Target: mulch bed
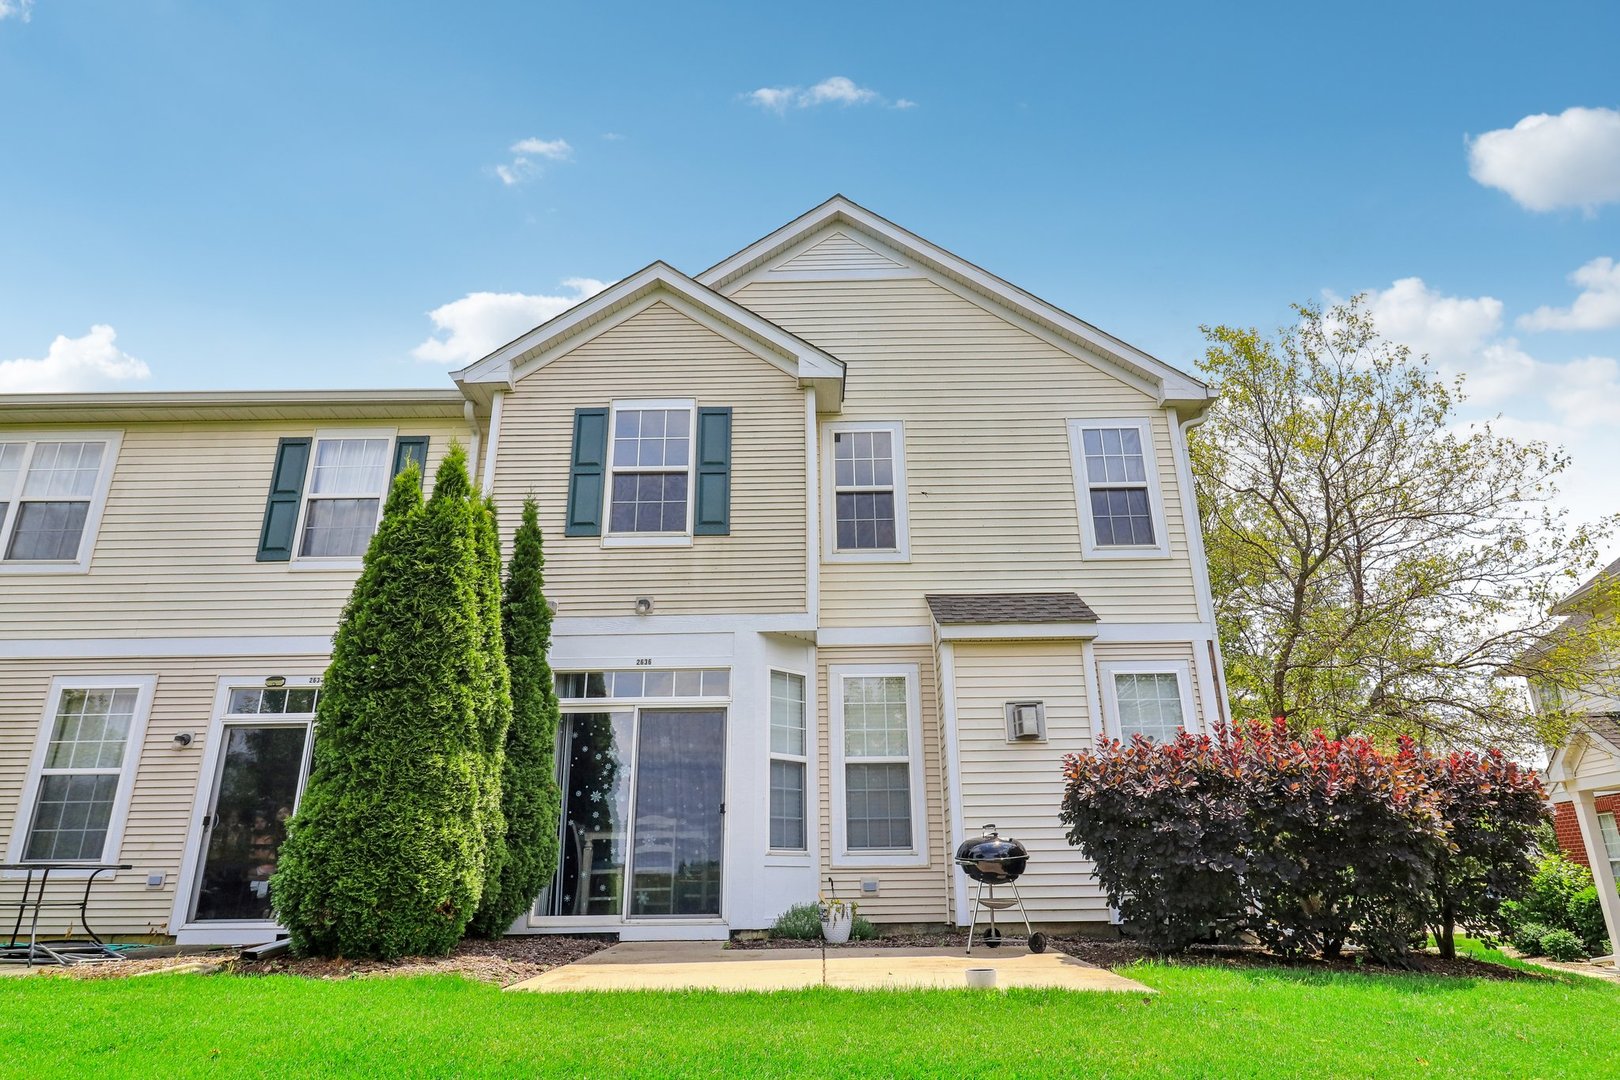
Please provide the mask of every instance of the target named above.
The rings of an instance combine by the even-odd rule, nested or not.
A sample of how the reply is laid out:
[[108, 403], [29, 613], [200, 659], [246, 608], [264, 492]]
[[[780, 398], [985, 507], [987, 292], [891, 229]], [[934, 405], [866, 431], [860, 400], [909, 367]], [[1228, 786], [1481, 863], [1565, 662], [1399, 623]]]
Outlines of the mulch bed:
[[403, 958], [395, 961], [295, 958], [283, 955], [259, 961], [236, 960], [228, 970], [244, 975], [289, 974], [316, 978], [335, 979], [381, 975], [456, 974], [504, 986], [519, 982], [583, 958], [614, 944], [611, 939], [542, 935], [522, 935], [494, 941], [465, 941], [448, 958]]
[[[1198, 946], [1179, 954], [1163, 955], [1125, 938], [1049, 937], [1049, 947], [1096, 966], [1113, 969], [1141, 960], [1153, 960], [1169, 964], [1352, 973], [1405, 973], [1500, 980], [1537, 980], [1543, 976], [1467, 957], [1446, 960], [1432, 953], [1412, 957], [1412, 968], [1389, 967], [1366, 961], [1352, 954], [1333, 960], [1282, 957], [1259, 949], [1234, 946]], [[941, 932], [825, 946], [829, 950], [880, 947], [966, 948], [968, 938], [964, 932]], [[765, 949], [822, 948], [821, 941], [769, 939], [756, 941], [732, 941], [730, 949]], [[1009, 948], [1022, 950], [1023, 937], [1008, 938]]]
[[126, 977], [172, 969], [194, 970], [197, 964], [223, 963], [223, 972], [242, 975], [288, 974], [319, 979], [339, 979], [387, 975], [456, 974], [505, 987], [583, 958], [614, 943], [611, 939], [528, 934], [495, 941], [465, 941], [447, 958], [404, 958], [392, 961], [298, 958], [283, 955], [253, 962], [229, 952], [177, 955], [49, 969], [52, 974], [79, 979], [98, 979]]

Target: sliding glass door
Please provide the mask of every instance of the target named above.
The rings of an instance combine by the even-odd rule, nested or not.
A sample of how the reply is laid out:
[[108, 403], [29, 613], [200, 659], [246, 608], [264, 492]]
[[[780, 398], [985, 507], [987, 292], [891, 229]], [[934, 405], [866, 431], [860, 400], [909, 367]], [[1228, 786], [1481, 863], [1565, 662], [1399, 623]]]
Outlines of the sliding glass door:
[[645, 708], [566, 713], [560, 737], [560, 778], [563, 796], [558, 875], [537, 904], [537, 914], [614, 921], [624, 917], [713, 917], [719, 915], [723, 835], [724, 709]]

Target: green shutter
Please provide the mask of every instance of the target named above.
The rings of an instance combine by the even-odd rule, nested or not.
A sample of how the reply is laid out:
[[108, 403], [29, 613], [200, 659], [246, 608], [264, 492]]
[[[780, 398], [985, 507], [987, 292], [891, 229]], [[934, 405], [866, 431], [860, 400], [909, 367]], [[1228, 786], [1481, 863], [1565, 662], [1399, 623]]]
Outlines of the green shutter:
[[425, 478], [427, 452], [429, 443], [429, 436], [422, 436], [398, 436], [395, 441], [393, 465], [391, 478], [396, 477], [411, 463], [415, 464]]
[[729, 535], [729, 510], [732, 410], [728, 408], [699, 408], [698, 413], [697, 442], [697, 467], [694, 522], [694, 534], [701, 536]]
[[261, 532], [257, 561], [289, 561], [292, 553], [302, 491], [313, 440], [305, 438], [283, 438], [279, 440]]
[[573, 442], [567, 504], [566, 536], [601, 536], [608, 432], [608, 410], [603, 408], [589, 409], [576, 409], [574, 419]]

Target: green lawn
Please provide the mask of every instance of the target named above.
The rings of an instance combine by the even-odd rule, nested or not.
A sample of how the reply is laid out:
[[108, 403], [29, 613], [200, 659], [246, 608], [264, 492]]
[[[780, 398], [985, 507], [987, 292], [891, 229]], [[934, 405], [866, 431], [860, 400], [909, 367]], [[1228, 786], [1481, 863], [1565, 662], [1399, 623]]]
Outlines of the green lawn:
[[384, 1075], [491, 1076], [851, 1076], [1088, 1075], [1118, 1077], [1431, 1076], [1595, 1077], [1613, 1075], [1620, 1052], [1620, 987], [1580, 977], [1555, 977], [1533, 983], [1388, 975], [1364, 976], [1141, 964], [1123, 972], [1161, 991], [1158, 995], [1042, 992], [882, 992], [808, 991], [767, 995], [687, 994], [558, 995], [512, 994], [452, 977], [379, 978], [322, 983], [298, 978], [173, 975], [88, 982], [46, 978], [0, 978], [0, 1074], [19, 1076]]

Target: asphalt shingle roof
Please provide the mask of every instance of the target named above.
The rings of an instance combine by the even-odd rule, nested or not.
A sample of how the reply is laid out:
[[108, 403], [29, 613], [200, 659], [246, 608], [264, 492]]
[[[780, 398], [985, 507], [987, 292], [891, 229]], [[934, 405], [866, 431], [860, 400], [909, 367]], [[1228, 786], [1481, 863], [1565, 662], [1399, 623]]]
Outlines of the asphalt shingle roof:
[[1014, 593], [928, 594], [925, 598], [936, 622], [942, 625], [955, 624], [1090, 622], [1099, 622], [1097, 614], [1074, 592], [1030, 593]]

